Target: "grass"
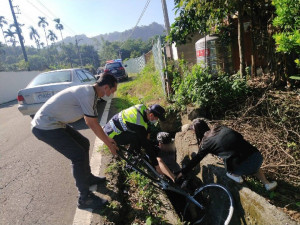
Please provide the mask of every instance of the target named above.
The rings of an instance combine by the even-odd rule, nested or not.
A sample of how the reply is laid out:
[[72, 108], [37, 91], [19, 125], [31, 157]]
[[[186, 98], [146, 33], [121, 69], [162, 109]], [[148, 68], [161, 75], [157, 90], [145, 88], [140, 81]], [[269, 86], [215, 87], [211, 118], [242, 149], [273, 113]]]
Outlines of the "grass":
[[150, 61], [140, 73], [136, 74], [129, 74], [129, 81], [118, 84], [118, 89], [115, 96], [114, 103], [116, 107], [119, 111], [127, 108], [133, 105], [142, 103], [146, 105], [156, 104], [160, 104], [163, 106], [167, 104], [162, 87], [161, 81], [158, 73], [155, 69], [154, 65], [153, 56]]

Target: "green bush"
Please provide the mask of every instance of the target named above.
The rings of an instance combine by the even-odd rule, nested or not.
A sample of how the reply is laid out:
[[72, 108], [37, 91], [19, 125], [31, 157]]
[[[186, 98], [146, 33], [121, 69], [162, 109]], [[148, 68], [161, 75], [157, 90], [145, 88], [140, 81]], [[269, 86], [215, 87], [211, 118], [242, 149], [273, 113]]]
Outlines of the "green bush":
[[224, 115], [225, 111], [231, 108], [235, 104], [245, 97], [249, 91], [246, 81], [235, 75], [231, 76], [222, 72], [218, 72], [216, 75], [212, 75], [207, 68], [203, 68], [199, 65], [194, 65], [190, 70], [186, 65], [184, 61], [180, 61], [179, 66], [168, 66], [167, 71], [169, 76], [172, 81], [172, 86], [173, 92], [171, 99], [177, 107], [184, 108], [188, 105], [191, 105], [205, 109], [209, 117]]

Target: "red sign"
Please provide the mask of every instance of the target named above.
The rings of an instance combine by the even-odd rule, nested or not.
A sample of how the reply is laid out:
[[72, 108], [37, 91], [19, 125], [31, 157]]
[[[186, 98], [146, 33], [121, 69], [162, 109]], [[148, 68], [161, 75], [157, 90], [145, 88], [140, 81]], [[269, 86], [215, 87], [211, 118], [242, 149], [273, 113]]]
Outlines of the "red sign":
[[210, 55], [210, 50], [208, 49], [200, 49], [202, 50], [198, 50], [197, 53], [196, 51], [197, 57], [208, 56]]

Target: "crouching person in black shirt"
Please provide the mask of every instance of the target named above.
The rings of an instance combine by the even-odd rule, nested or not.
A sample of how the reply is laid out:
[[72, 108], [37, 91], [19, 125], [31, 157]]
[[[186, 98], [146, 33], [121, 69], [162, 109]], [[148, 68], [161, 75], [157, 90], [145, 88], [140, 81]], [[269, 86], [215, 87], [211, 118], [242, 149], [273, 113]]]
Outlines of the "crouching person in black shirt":
[[183, 168], [178, 176], [179, 177], [186, 174], [190, 171], [209, 153], [221, 157], [224, 161], [227, 172], [226, 175], [230, 178], [239, 183], [243, 183], [242, 175], [254, 175], [262, 182], [268, 191], [275, 189], [277, 185], [277, 181], [269, 182], [266, 178], [260, 167], [261, 167], [263, 160], [261, 153], [253, 146], [243, 138], [241, 134], [225, 126], [216, 126], [210, 129], [204, 120], [198, 120], [200, 119], [194, 121], [190, 128], [194, 130], [196, 135], [199, 147], [199, 150], [195, 157]]

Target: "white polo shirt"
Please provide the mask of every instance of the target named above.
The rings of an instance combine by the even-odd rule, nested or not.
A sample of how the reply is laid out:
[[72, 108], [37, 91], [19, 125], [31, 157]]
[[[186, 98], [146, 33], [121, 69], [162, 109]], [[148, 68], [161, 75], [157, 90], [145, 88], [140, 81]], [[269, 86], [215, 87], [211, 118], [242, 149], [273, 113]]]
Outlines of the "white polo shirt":
[[90, 117], [98, 117], [97, 106], [97, 101], [98, 97], [92, 85], [82, 85], [78, 86], [74, 86], [66, 89], [56, 94], [46, 101], [45, 103], [38, 111], [35, 115], [31, 123], [32, 127], [44, 130], [50, 130], [60, 128], [65, 128], [66, 124], [74, 122], [82, 118], [84, 115]]

